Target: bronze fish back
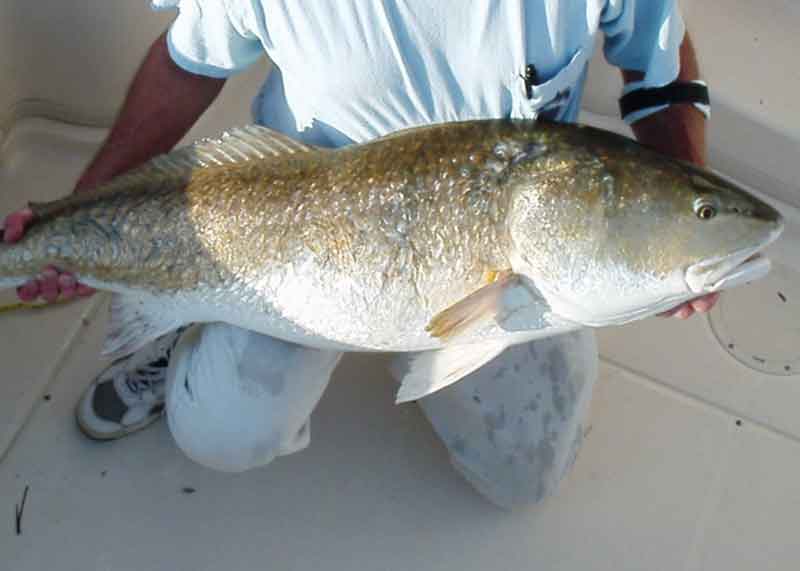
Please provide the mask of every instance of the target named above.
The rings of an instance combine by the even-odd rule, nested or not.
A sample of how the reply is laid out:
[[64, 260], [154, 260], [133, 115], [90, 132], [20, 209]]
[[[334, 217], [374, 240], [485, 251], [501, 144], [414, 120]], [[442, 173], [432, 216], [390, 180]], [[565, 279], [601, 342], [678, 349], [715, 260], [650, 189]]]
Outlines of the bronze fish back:
[[430, 127], [404, 135], [392, 135], [376, 142], [334, 150], [316, 150], [204, 168], [148, 179], [110, 192], [103, 190], [38, 207], [37, 219], [17, 253], [18, 271], [29, 272], [47, 262], [96, 279], [154, 291], [187, 290], [201, 285], [219, 288], [237, 281], [257, 279], [267, 269], [291, 263], [302, 256], [312, 256], [335, 277], [340, 275], [359, 276], [376, 283], [402, 278], [414, 283], [440, 280], [443, 267], [472, 282], [485, 270], [507, 266], [505, 218], [509, 197], [500, 184], [505, 168], [515, 156], [508, 137], [515, 131], [509, 122], [487, 125], [462, 124]]

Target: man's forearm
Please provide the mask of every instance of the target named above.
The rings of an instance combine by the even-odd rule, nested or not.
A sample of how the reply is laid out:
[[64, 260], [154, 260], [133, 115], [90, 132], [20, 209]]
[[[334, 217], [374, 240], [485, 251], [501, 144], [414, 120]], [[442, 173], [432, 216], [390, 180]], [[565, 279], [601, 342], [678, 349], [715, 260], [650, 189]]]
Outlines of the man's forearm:
[[218, 95], [226, 80], [192, 74], [178, 67], [169, 56], [165, 33], [154, 42], [134, 78], [120, 112], [106, 140], [77, 183], [76, 192], [90, 188], [107, 180], [144, 162], [155, 155], [169, 151], [188, 131]]
[[[705, 116], [692, 105], [679, 103], [635, 122], [631, 126], [638, 140], [662, 153], [700, 165], [704, 165], [706, 161]], [[699, 68], [691, 40], [687, 32], [680, 49], [680, 70], [677, 80], [684, 81], [699, 79]], [[641, 72], [623, 70], [623, 77], [626, 82], [642, 80]]]

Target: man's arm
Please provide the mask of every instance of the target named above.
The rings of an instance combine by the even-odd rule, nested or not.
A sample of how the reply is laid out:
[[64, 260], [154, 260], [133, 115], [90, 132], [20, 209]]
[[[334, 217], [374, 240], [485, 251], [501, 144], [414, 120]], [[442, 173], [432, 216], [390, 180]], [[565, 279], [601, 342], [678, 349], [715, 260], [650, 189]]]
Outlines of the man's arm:
[[[89, 189], [141, 164], [154, 156], [168, 151], [183, 137], [215, 99], [226, 81], [190, 73], [175, 65], [168, 51], [165, 32], [154, 42], [134, 78], [120, 112], [107, 138], [76, 184], [75, 192]], [[45, 268], [41, 279], [29, 282], [18, 289], [19, 298], [29, 302], [40, 296], [47, 301], [54, 301], [60, 295], [65, 298], [91, 293], [90, 289], [77, 283], [69, 273], [61, 273], [55, 268]], [[3, 237], [6, 242], [13, 242], [20, 239], [33, 216], [29, 209], [24, 209], [8, 216], [5, 221]]]
[[[631, 126], [638, 140], [662, 153], [703, 166], [706, 161], [705, 116], [692, 105], [681, 104], [672, 106], [635, 122]], [[680, 47], [680, 69], [677, 81], [689, 81], [699, 79], [699, 69], [693, 45], [687, 32]], [[622, 70], [623, 79], [627, 83], [643, 79], [643, 73], [636, 71]]]
[[223, 87], [225, 80], [189, 73], [176, 65], [168, 52], [165, 33], [155, 40], [134, 78], [120, 112], [106, 140], [77, 183], [76, 192], [90, 188], [134, 167], [159, 154], [167, 152], [183, 137], [215, 99]]
[[184, 136], [216, 98], [226, 80], [192, 74], [177, 66], [169, 54], [165, 32], [152, 45], [134, 78], [119, 114], [106, 140], [75, 186], [76, 193], [90, 188], [134, 167], [159, 154], [167, 152]]
[[[634, 122], [631, 126], [638, 141], [666, 155], [704, 166], [707, 159], [706, 136], [706, 120], [704, 114], [691, 105], [681, 104], [672, 106]], [[687, 31], [680, 48], [680, 69], [677, 81], [689, 81], [699, 79], [699, 68], [691, 39]], [[663, 315], [686, 319], [696, 312], [704, 313], [710, 310], [718, 300], [719, 294], [713, 293], [682, 304]], [[626, 83], [643, 79], [643, 73], [636, 71], [623, 70], [622, 75]]]

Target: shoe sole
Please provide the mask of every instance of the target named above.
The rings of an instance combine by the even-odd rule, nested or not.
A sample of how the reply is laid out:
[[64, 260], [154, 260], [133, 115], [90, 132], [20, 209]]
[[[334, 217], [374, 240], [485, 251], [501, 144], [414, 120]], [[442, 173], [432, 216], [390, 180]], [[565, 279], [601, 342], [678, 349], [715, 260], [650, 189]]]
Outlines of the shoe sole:
[[81, 432], [87, 437], [96, 441], [108, 441], [120, 439], [133, 433], [141, 431], [165, 416], [165, 410], [155, 415], [146, 418], [138, 423], [123, 427], [116, 431], [112, 432], [99, 432], [94, 430], [83, 422], [79, 413], [79, 405], [75, 415], [76, 422]]

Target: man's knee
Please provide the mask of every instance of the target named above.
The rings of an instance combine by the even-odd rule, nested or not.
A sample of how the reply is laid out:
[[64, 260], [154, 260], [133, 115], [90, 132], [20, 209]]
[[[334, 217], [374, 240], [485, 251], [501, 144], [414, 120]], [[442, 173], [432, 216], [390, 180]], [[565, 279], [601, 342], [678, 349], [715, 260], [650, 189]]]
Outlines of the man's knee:
[[534, 505], [557, 493], [561, 482], [570, 470], [581, 444], [583, 433], [582, 425], [578, 424], [573, 432], [547, 436], [535, 441], [522, 435], [518, 438], [497, 433], [489, 446], [480, 442], [474, 445], [468, 441], [454, 442], [449, 445], [450, 459], [455, 469], [482, 495], [495, 505], [507, 509], [519, 508]]
[[194, 412], [188, 415], [182, 414], [183, 411], [172, 410], [167, 417], [172, 434], [176, 444], [191, 460], [208, 468], [224, 472], [237, 473], [265, 466], [277, 457], [299, 451], [306, 447], [310, 442], [308, 424], [304, 424], [295, 434], [286, 434], [283, 427], [261, 422], [252, 427], [242, 423], [232, 426], [227, 422], [221, 428], [217, 418], [199, 415]]
[[420, 401], [421, 406], [449, 450], [454, 467], [482, 494], [495, 504], [505, 508], [534, 504], [555, 493], [563, 476], [570, 470], [582, 438], [582, 428], [597, 371], [596, 346], [591, 332], [578, 332], [557, 338], [546, 339], [510, 348], [497, 358], [458, 383]]
[[223, 325], [215, 325], [191, 328], [183, 335], [173, 351], [168, 374], [167, 401], [167, 417], [170, 429], [178, 447], [194, 461], [213, 469], [228, 472], [239, 472], [265, 465], [278, 456], [289, 454], [305, 448], [310, 440], [309, 417], [324, 389], [338, 358], [335, 354], [316, 351]]

